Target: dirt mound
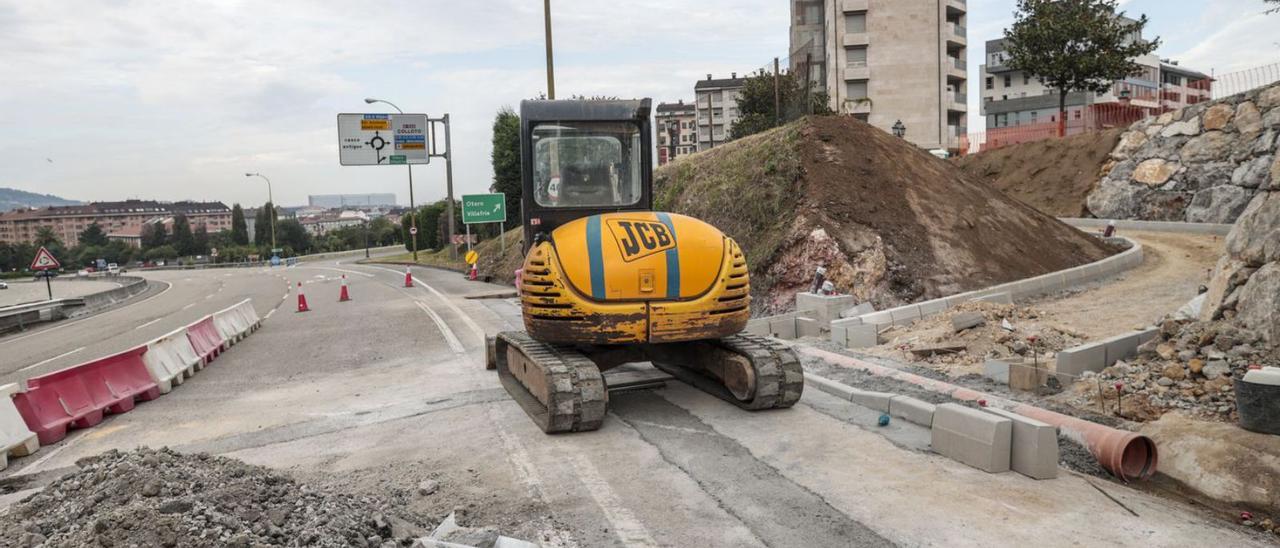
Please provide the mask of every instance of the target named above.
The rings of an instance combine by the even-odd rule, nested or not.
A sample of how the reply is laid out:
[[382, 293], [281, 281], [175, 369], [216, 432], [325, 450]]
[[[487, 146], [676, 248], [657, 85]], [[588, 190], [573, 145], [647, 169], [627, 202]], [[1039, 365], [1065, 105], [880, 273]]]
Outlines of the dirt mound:
[[871, 126], [846, 116], [809, 118], [675, 162], [658, 170], [655, 176], [655, 207], [698, 217], [722, 229], [741, 244], [748, 257], [757, 312], [770, 313], [791, 309], [794, 293], [807, 287], [817, 266], [827, 266], [829, 277], [841, 291], [883, 308], [1025, 278], [1097, 260], [1113, 253], [1107, 246], [963, 173], [951, 164]]
[[954, 163], [968, 176], [986, 181], [1001, 191], [1047, 214], [1059, 217], [1088, 217], [1086, 198], [1110, 168], [1109, 155], [1118, 142], [1123, 129], [1114, 129], [1102, 132], [1081, 134], [1063, 139], [1048, 139], [1003, 147], [954, 159]]
[[332, 546], [380, 546], [389, 541], [407, 546], [414, 537], [395, 538], [395, 529], [430, 530], [430, 524], [408, 524], [399, 517], [390, 517], [403, 502], [313, 489], [265, 468], [206, 454], [185, 455], [167, 449], [153, 450], [145, 448], [129, 452], [111, 451], [78, 461], [79, 471], [56, 480], [42, 491], [14, 505], [0, 520], [3, 537], [24, 546], [255, 546], [265, 544]]

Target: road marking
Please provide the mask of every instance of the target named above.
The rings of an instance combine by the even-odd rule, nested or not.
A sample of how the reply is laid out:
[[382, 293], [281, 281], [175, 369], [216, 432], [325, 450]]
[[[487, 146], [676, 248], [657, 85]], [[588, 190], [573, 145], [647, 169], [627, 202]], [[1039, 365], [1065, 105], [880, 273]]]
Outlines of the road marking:
[[211, 299], [216, 295], [214, 294], [210, 294], [205, 297], [205, 300], [207, 300]]
[[17, 337], [0, 339], [0, 343], [11, 343], [60, 329], [85, 321], [93, 319], [137, 305], [162, 295], [174, 286], [172, 283], [159, 280], [148, 280], [148, 284], [153, 281], [166, 284], [166, 287], [160, 292], [145, 299], [119, 307], [110, 309], [100, 313], [91, 315], [77, 320], [73, 320], [66, 323], [61, 323], [52, 327]]
[[[480, 341], [484, 341], [486, 336], [484, 329], [479, 326], [472, 318], [449, 300], [445, 295], [434, 288], [417, 277], [413, 276], [413, 281], [431, 292], [435, 295], [468, 326]], [[390, 268], [368, 265], [372, 268], [376, 268], [398, 274], [403, 274]]]
[[25, 371], [36, 368], [45, 364], [81, 351], [85, 349], [83, 346], [62, 354], [19, 369], [19, 372]]
[[135, 326], [135, 330], [139, 330], [151, 325], [152, 325], [162, 320], [164, 318], [157, 318], [153, 320], [140, 325], [136, 327]]
[[590, 461], [580, 454], [575, 453], [568, 456], [568, 460], [577, 473], [579, 479], [600, 508], [623, 544], [629, 546], [657, 547], [658, 544], [643, 525], [628, 508], [623, 505], [614, 491]]
[[186, 310], [194, 306], [195, 306], [196, 303], [190, 303], [181, 308], [181, 310]]
[[375, 275], [364, 272], [338, 268], [315, 266], [304, 266], [300, 268], [329, 270], [358, 275], [371, 278], [376, 276]]
[[276, 310], [276, 308], [274, 308], [269, 311], [266, 314], [263, 319], [268, 319], [273, 315]]
[[431, 317], [444, 336], [447, 342], [456, 354], [466, 354], [465, 347], [453, 332], [446, 324], [441, 317], [424, 302], [416, 299], [415, 303]]

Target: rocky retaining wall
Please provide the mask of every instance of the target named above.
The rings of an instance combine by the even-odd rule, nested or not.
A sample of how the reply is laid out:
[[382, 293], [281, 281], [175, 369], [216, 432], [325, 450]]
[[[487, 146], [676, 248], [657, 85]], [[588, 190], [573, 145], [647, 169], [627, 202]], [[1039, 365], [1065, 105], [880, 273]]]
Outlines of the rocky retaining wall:
[[1270, 189], [1261, 191], [1254, 196], [1226, 239], [1226, 252], [1218, 262], [1201, 310], [1202, 320], [1212, 320], [1220, 318], [1238, 319], [1248, 327], [1257, 331], [1274, 347], [1280, 347], [1280, 169], [1272, 174]]
[[1096, 189], [1087, 197], [1087, 208], [1095, 217], [1113, 219], [1134, 219], [1207, 223], [1233, 223], [1260, 191], [1280, 189], [1280, 155], [1276, 154], [1280, 122], [1280, 83], [1212, 102], [1196, 105], [1140, 121], [1129, 128], [1110, 155], [1113, 163]]

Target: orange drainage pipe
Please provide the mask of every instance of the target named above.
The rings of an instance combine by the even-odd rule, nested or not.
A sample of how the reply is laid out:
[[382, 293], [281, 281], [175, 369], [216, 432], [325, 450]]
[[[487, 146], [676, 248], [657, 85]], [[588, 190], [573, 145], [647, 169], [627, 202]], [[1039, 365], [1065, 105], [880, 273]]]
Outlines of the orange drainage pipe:
[[1110, 427], [948, 383], [877, 365], [850, 357], [805, 346], [796, 346], [801, 353], [846, 367], [863, 370], [874, 375], [888, 377], [914, 384], [926, 389], [944, 394], [956, 399], [970, 401], [985, 400], [990, 404], [1056, 426], [1070, 438], [1086, 447], [1102, 466], [1118, 478], [1126, 482], [1151, 478], [1157, 470], [1158, 452], [1154, 441], [1143, 435]]

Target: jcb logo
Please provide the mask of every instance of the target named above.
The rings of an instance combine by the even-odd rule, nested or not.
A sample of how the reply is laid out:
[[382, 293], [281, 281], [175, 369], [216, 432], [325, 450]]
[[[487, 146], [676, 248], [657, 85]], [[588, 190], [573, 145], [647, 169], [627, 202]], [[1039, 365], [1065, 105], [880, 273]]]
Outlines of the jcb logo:
[[612, 219], [607, 221], [610, 230], [619, 246], [624, 261], [629, 262], [670, 249], [675, 248], [675, 241], [666, 225], [660, 222], [637, 220], [624, 220]]

